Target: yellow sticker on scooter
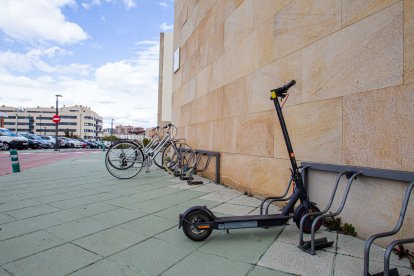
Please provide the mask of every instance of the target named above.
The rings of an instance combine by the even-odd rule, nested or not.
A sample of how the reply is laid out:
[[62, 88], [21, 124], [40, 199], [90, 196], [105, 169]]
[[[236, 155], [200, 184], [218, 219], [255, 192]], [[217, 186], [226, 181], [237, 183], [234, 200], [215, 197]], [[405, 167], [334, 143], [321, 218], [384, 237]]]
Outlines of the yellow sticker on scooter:
[[271, 91], [271, 98], [274, 99], [277, 97], [275, 92], [273, 91]]

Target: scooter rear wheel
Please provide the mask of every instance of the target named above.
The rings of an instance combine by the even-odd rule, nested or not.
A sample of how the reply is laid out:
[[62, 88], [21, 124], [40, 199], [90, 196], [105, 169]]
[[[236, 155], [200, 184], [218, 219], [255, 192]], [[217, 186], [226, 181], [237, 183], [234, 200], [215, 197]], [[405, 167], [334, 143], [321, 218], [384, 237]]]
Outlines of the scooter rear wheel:
[[[309, 234], [311, 233], [312, 225], [313, 222], [315, 217], [311, 215], [312, 216], [307, 217], [304, 222], [303, 229], [304, 233]], [[299, 229], [300, 229], [300, 222], [302, 218], [306, 213], [306, 211], [305, 206], [302, 205], [297, 208], [300, 208], [297, 213], [297, 217], [295, 219], [296, 224]], [[313, 213], [320, 212], [320, 210], [316, 205], [312, 204], [311, 204], [309, 212]], [[315, 229], [316, 231], [320, 228], [322, 224], [322, 220], [319, 220], [317, 224]]]
[[207, 222], [211, 222], [213, 219], [207, 212], [199, 210], [197, 210], [188, 214], [183, 220], [183, 231], [186, 236], [190, 239], [194, 241], [202, 241], [209, 237], [212, 232], [213, 228], [205, 229], [197, 229], [196, 224], [199, 223]]

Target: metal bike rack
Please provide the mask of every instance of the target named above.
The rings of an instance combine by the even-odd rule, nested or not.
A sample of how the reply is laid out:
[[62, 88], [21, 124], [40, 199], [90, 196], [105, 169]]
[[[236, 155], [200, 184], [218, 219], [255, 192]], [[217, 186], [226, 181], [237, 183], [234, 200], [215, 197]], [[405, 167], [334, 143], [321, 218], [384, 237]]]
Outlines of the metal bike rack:
[[[299, 248], [308, 253], [315, 256], [315, 249], [320, 249], [332, 246], [334, 242], [329, 240], [325, 237], [319, 239], [315, 239], [316, 231], [316, 226], [318, 222], [325, 218], [338, 216], [342, 211], [344, 207], [349, 194], [350, 189], [352, 184], [358, 175], [363, 174], [360, 172], [352, 172], [347, 170], [342, 172], [338, 175], [328, 203], [324, 210], [320, 212], [311, 214], [307, 214], [301, 219], [300, 226], [300, 243]], [[326, 214], [329, 210], [333, 202], [337, 189], [340, 180], [343, 175], [345, 175], [349, 178], [341, 201], [340, 205], [336, 211], [332, 213]], [[303, 241], [303, 227], [305, 219], [311, 215], [317, 215], [317, 217], [313, 219], [311, 230], [311, 241]]]
[[[187, 176], [184, 175], [183, 172], [176, 172], [175, 175], [180, 177], [181, 180], [187, 180], [188, 184], [191, 185], [203, 184], [203, 182], [201, 181], [194, 181], [193, 175], [201, 172], [205, 172], [208, 168], [210, 164], [212, 158], [215, 157], [215, 183], [218, 184], [220, 183], [220, 153], [218, 152], [202, 150], [195, 149], [194, 151], [196, 155], [194, 167], [191, 168], [186, 172]], [[198, 168], [199, 165], [203, 156], [207, 158], [206, 162], [202, 168]]]
[[[368, 177], [384, 179], [397, 181], [410, 182], [410, 188], [413, 189], [411, 185], [412, 185], [414, 178], [414, 172], [405, 172], [392, 170], [380, 169], [356, 166], [339, 165], [322, 163], [306, 162], [302, 162], [301, 165], [306, 168], [303, 172], [304, 181], [307, 188], [309, 181], [309, 170], [321, 171], [325, 172], [338, 173], [337, 179], [327, 206], [328, 210], [324, 210], [317, 214], [318, 215], [313, 222], [311, 232], [311, 241], [303, 241], [303, 225], [306, 218], [304, 217], [301, 221], [301, 234], [299, 247], [303, 250], [314, 255], [316, 249], [324, 248], [332, 244], [325, 238], [315, 240], [315, 227], [318, 221], [324, 218], [336, 216], [342, 211], [348, 195], [350, 187], [356, 176]], [[338, 185], [338, 178], [343, 172], [347, 172], [346, 175], [349, 180], [339, 208], [335, 213], [326, 214], [330, 208], [337, 189], [336, 185]], [[405, 239], [403, 240], [397, 240], [389, 245], [390, 248], [394, 242], [396, 245], [410, 242], [414, 242], [414, 239]], [[407, 189], [402, 209], [406, 208], [405, 200], [409, 197]], [[399, 222], [393, 231], [385, 233], [388, 234], [394, 231], [398, 232], [399, 228], [398, 229]], [[305, 216], [307, 217], [316, 215], [314, 213]], [[384, 255], [384, 260], [390, 256]], [[401, 216], [402, 212], [400, 215], [400, 219], [405, 219]], [[389, 254], [391, 254], [392, 248], [391, 247]], [[386, 262], [383, 266], [387, 266]]]
[[[404, 197], [398, 220], [393, 230], [388, 232], [380, 233], [374, 235], [367, 239], [364, 250], [364, 276], [372, 275], [373, 274], [369, 274], [369, 258], [370, 248], [375, 239], [392, 236], [399, 232], [403, 224], [405, 217], [407, 208], [411, 193], [414, 188], [414, 181], [407, 186]], [[373, 275], [385, 275], [385, 276], [394, 275], [399, 275], [398, 270], [394, 268], [390, 270], [389, 266], [390, 264], [390, 258], [393, 248], [397, 245], [409, 243], [414, 243], [414, 238], [409, 238], [407, 239], [402, 239], [396, 240], [392, 242], [388, 245], [386, 250], [384, 254], [384, 271]]]

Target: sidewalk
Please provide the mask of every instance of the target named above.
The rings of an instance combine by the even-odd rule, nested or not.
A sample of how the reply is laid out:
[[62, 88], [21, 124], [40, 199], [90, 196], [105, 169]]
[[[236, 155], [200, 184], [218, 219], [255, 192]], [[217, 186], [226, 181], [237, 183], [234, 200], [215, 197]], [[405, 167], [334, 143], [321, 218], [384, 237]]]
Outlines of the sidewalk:
[[[151, 173], [142, 172], [131, 180], [118, 180], [106, 172], [103, 152], [94, 154], [79, 156], [52, 164], [0, 177], [0, 275], [207, 275], [362, 275], [364, 241], [355, 238], [334, 233], [321, 233], [336, 241], [335, 246], [311, 256], [297, 248], [299, 230], [293, 225], [264, 229], [252, 229], [234, 230], [229, 233], [215, 230], [205, 242], [194, 242], [186, 238], [181, 229], [177, 228], [179, 213], [194, 205], [205, 205], [218, 214], [232, 214], [239, 215], [258, 212], [259, 200], [245, 196], [238, 192], [207, 181], [201, 186], [192, 187], [160, 170], [152, 169]], [[374, 247], [371, 264], [372, 272], [382, 271], [382, 248]], [[406, 260], [399, 260], [393, 255], [393, 264], [399, 266], [400, 275], [413, 274]]]

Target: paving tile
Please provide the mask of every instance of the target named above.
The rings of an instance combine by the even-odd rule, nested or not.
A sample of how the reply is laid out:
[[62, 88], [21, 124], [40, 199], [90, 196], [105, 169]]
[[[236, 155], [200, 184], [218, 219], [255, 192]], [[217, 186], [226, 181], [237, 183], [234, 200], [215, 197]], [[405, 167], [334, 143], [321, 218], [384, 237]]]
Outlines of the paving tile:
[[194, 206], [205, 206], [209, 208], [212, 208], [221, 204], [221, 202], [206, 200], [198, 198], [196, 198], [179, 204], [179, 206], [183, 206], [187, 208], [186, 209], [191, 207]]
[[112, 276], [116, 275], [129, 276], [144, 275], [125, 266], [119, 264], [107, 259], [103, 260], [88, 266], [71, 274], [71, 276], [97, 276], [95, 275], [104, 276]]
[[193, 241], [187, 238], [183, 232], [182, 228], [178, 230], [178, 227], [174, 227], [166, 231], [160, 233], [153, 237], [155, 238], [163, 240], [168, 242], [177, 244], [194, 250], [199, 248], [207, 243], [221, 233], [221, 231], [213, 231], [211, 235], [206, 240], [198, 242]]
[[139, 210], [130, 210], [122, 208], [118, 208], [114, 210], [113, 210], [93, 216], [92, 217], [93, 219], [107, 223], [110, 223], [110, 225], [116, 225], [130, 221], [140, 217], [145, 216], [148, 214], [143, 211]]
[[80, 214], [83, 216], [88, 217], [86, 216], [91, 216], [102, 213], [112, 210], [117, 209], [118, 207], [111, 205], [99, 202], [97, 203], [93, 203], [76, 207], [74, 208], [66, 209], [69, 211], [73, 213]]
[[77, 246], [70, 244], [67, 244], [54, 248], [8, 264], [4, 266], [7, 270], [16, 275], [65, 275], [91, 263], [97, 261], [100, 257]]
[[25, 222], [30, 225], [35, 226], [42, 229], [61, 224], [71, 221], [77, 220], [83, 217], [82, 215], [73, 213], [65, 210], [61, 210], [63, 211], [60, 211], [48, 214], [42, 215], [36, 217], [30, 218], [23, 220]]
[[329, 252], [319, 251], [317, 255], [313, 256], [302, 251], [295, 245], [285, 243], [275, 242], [269, 248], [261, 258], [257, 264], [261, 266], [270, 268], [279, 271], [301, 275], [331, 275], [333, 268], [334, 254]]
[[[334, 275], [343, 275], [345, 276], [362, 275], [363, 271], [363, 258], [355, 258], [355, 257], [338, 254], [335, 260], [335, 270]], [[384, 271], [383, 262], [378, 262], [370, 261], [370, 273], [376, 273]], [[400, 275], [414, 275], [414, 271], [408, 268], [398, 267]], [[390, 265], [391, 269], [396, 266]]]
[[214, 192], [201, 197], [199, 198], [201, 199], [213, 201], [222, 202], [226, 202], [240, 195], [237, 193], [222, 193]]
[[124, 224], [121, 224], [120, 227], [129, 230], [145, 235], [152, 236], [164, 231], [177, 225], [178, 225], [178, 219], [174, 221], [160, 217], [154, 216], [146, 216]]
[[192, 199], [200, 197], [207, 194], [203, 192], [194, 191], [190, 190], [192, 191], [184, 191], [165, 196], [162, 197], [161, 200], [163, 203], [170, 204], [174, 205], [182, 203]]
[[25, 235], [4, 241], [0, 242], [0, 264], [4, 264], [30, 255], [64, 243], [65, 241], [62, 239], [45, 231], [41, 230], [36, 232]]
[[15, 220], [15, 219], [11, 217], [4, 213], [0, 213], [0, 224], [7, 223]]
[[220, 205], [213, 208], [212, 211], [214, 212], [218, 212], [230, 215], [245, 215], [249, 213], [255, 209], [254, 207], [245, 206], [232, 204], [226, 203], [224, 203]]
[[179, 205], [176, 206], [173, 206], [169, 208], [163, 210], [153, 214], [156, 216], [162, 217], [173, 221], [177, 221], [177, 224], [179, 219], [179, 214], [183, 213], [187, 208], [183, 206]]
[[86, 249], [101, 255], [104, 256], [108, 256], [121, 250], [131, 246], [139, 242], [148, 238], [149, 237], [135, 232], [123, 229], [118, 227], [115, 227], [110, 229], [102, 231], [86, 237], [74, 241], [72, 242]]
[[110, 259], [118, 263], [129, 266], [133, 269], [143, 273], [154, 275], [159, 274], [173, 265], [191, 253], [191, 249], [156, 239], [152, 238], [148, 240], [110, 257]]
[[45, 230], [68, 241], [74, 240], [102, 230], [108, 227], [106, 223], [94, 220], [87, 218], [69, 222], [56, 226], [50, 227]]
[[[339, 234], [338, 237], [338, 247], [337, 252], [340, 254], [347, 255], [359, 258], [364, 258], [364, 253], [365, 241], [358, 238], [347, 235]], [[374, 260], [378, 262], [382, 262], [385, 249], [377, 245], [373, 244], [370, 251], [370, 259]], [[398, 256], [392, 252], [391, 259], [391, 264], [401, 266], [410, 267], [410, 263], [409, 263], [408, 259], [403, 259], [399, 260]]]
[[259, 266], [256, 266], [246, 275], [251, 276], [283, 276], [292, 275], [283, 272], [277, 271], [267, 268]]
[[241, 195], [229, 201], [228, 203], [233, 204], [241, 205], [246, 206], [256, 207], [260, 206], [260, 205], [262, 201], [253, 197], [249, 197], [242, 195]]
[[190, 255], [163, 273], [161, 275], [204, 275], [208, 276], [213, 275], [229, 275], [227, 276], [236, 275], [246, 275], [252, 266], [248, 264], [232, 260], [219, 257], [214, 255], [199, 252], [195, 252]]
[[145, 212], [149, 214], [157, 212], [171, 207], [173, 205], [164, 203], [162, 200], [158, 199], [156, 200], [154, 200], [132, 204], [126, 207], [127, 208], [133, 210], [139, 210]]
[[41, 215], [54, 212], [60, 211], [61, 209], [44, 204], [40, 205], [39, 205], [20, 209], [11, 211], [8, 211], [7, 214], [17, 219], [22, 219]]
[[[291, 221], [291, 224], [286, 226], [283, 231], [280, 235], [277, 240], [279, 242], [288, 243], [294, 245], [299, 245], [299, 236], [300, 232], [295, 223]], [[318, 238], [327, 237], [329, 241], [333, 241], [335, 242], [333, 246], [328, 248], [323, 249], [324, 251], [335, 252], [336, 250], [337, 233], [335, 232], [330, 232], [325, 230], [321, 228], [321, 229], [317, 231], [315, 237]], [[305, 241], [310, 240], [310, 235], [305, 233], [304, 238]]]
[[228, 234], [224, 231], [217, 231], [221, 234], [209, 241], [206, 245], [202, 246], [199, 250], [200, 251], [217, 255], [227, 258], [253, 264], [256, 264], [259, 259], [270, 245], [272, 244], [282, 230], [282, 227], [273, 227], [275, 228], [263, 229], [258, 228], [244, 229], [238, 229], [230, 230]]
[[0, 229], [0, 241], [8, 239], [15, 237], [32, 232], [39, 230], [39, 228], [35, 226], [28, 224], [23, 220], [19, 220], [21, 221], [14, 221], [7, 223], [1, 225]]
[[41, 204], [40, 202], [34, 200], [28, 199], [27, 200], [23, 200], [5, 203], [0, 205], [0, 212], [4, 212], [18, 209], [34, 206]]
[[0, 276], [10, 276], [10, 274], [5, 271], [1, 266], [0, 268]]

